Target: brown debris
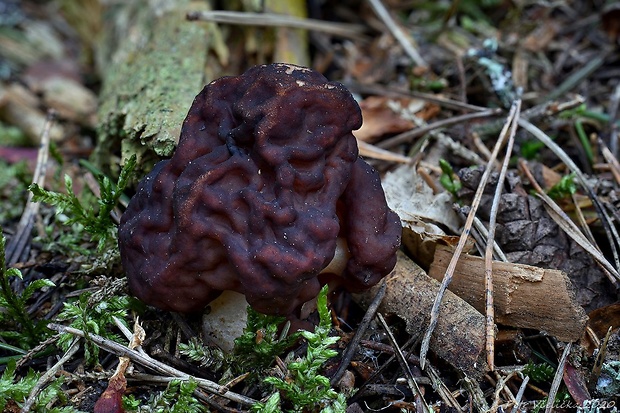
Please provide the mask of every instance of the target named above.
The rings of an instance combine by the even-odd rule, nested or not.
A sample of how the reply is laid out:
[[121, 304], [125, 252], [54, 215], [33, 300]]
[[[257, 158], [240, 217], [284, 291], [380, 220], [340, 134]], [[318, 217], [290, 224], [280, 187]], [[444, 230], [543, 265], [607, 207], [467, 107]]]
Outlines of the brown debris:
[[[546, 211], [541, 200], [527, 192], [522, 183], [521, 179], [515, 171], [509, 171], [507, 179], [508, 189], [502, 195], [497, 219], [496, 240], [506, 255], [509, 262], [560, 270], [566, 273], [575, 287], [577, 301], [587, 311], [617, 301], [618, 294], [594, 259], [564, 233]], [[482, 171], [482, 169], [462, 169], [459, 173], [463, 188], [459, 194], [466, 200], [477, 187]], [[491, 204], [492, 194], [485, 193], [479, 211], [482, 220], [487, 220]], [[538, 174], [550, 176], [542, 167], [537, 167]], [[494, 187], [496, 182], [492, 182], [490, 188]], [[496, 174], [492, 174], [492, 179], [496, 179]], [[542, 177], [540, 182], [547, 182]]]
[[[45, 126], [47, 114], [39, 108], [39, 101], [37, 97], [26, 88], [16, 83], [6, 85], [0, 84], [0, 120], [18, 126], [29, 138], [33, 143], [37, 143], [39, 137]], [[64, 135], [63, 127], [57, 124], [50, 129], [50, 136], [53, 141], [59, 141]]]
[[[471, 378], [479, 379], [487, 370], [485, 356], [484, 316], [474, 308], [456, 295], [448, 291], [445, 296], [441, 306], [440, 317], [431, 339], [431, 349], [438, 356]], [[399, 251], [396, 267], [385, 281], [387, 288], [385, 296], [379, 309], [381, 313], [395, 315], [405, 321], [408, 333], [414, 337], [422, 337], [429, 322], [430, 312], [439, 288], [439, 283], [427, 275], [425, 271]], [[365, 305], [371, 301], [379, 287], [375, 286], [368, 292], [356, 296], [356, 300]]]
[[403, 132], [414, 127], [414, 123], [409, 119], [403, 117], [399, 110], [412, 114], [422, 109], [425, 105], [423, 101], [419, 100], [407, 100], [403, 99], [395, 100], [384, 97], [374, 96], [370, 96], [360, 103], [363, 119], [363, 124], [354, 134], [357, 139], [367, 142], [374, 142], [382, 136], [386, 134], [393, 134]]
[[[576, 301], [574, 289], [565, 272], [545, 269], [526, 265], [493, 261], [493, 272], [495, 319], [497, 323], [514, 327], [542, 330], [562, 341], [578, 341], [584, 333], [587, 320], [585, 312]], [[485, 266], [483, 258], [462, 254], [459, 259], [454, 276], [449, 289], [466, 301], [479, 311], [484, 312], [485, 307], [484, 294], [485, 290], [484, 281]], [[440, 281], [452, 256], [451, 251], [444, 247], [438, 247], [435, 252], [435, 259], [429, 272], [430, 276]]]

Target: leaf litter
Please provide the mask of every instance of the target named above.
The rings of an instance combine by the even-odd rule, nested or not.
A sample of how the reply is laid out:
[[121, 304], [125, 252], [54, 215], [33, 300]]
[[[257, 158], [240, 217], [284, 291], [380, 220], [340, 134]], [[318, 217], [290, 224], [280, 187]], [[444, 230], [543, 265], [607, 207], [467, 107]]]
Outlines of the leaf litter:
[[[345, 293], [332, 297], [333, 334], [341, 339], [330, 347], [350, 355], [339, 364], [339, 355], [323, 362], [317, 379], [335, 374], [337, 367], [353, 376], [349, 385], [331, 383], [347, 399], [346, 411], [387, 410], [524, 411], [572, 407], [611, 409], [619, 402], [617, 368], [620, 357], [618, 297], [619, 241], [618, 109], [619, 105], [617, 7], [613, 4], [518, 4], [495, 2], [318, 2], [294, 1], [303, 13], [238, 4], [222, 11], [212, 4], [182, 24], [207, 24], [209, 10], [236, 18], [208, 28], [220, 39], [202, 77], [208, 81], [213, 74], [237, 74], [254, 64], [269, 63], [277, 56], [321, 70], [329, 79], [343, 81], [360, 101], [366, 122], [358, 136], [363, 155], [382, 171], [387, 198], [402, 220], [404, 245], [377, 316], [370, 317], [361, 338], [352, 341], [371, 296], [354, 299]], [[132, 355], [123, 391], [125, 411], [193, 406], [191, 399], [214, 410], [244, 409], [261, 398], [265, 409], [292, 409], [288, 392], [277, 397], [214, 368], [199, 369], [177, 349], [197, 337], [208, 347], [199, 319], [178, 317], [128, 301], [124, 320], [133, 325], [138, 313], [147, 337], [132, 351], [117, 335], [119, 328], [111, 322], [92, 331], [57, 325], [65, 303], [79, 303], [79, 295], [94, 295], [103, 304], [126, 289], [113, 242], [101, 249], [72, 218], [42, 203], [23, 217], [33, 225], [20, 228], [15, 214], [3, 214], [2, 228], [9, 245], [19, 239], [22, 249], [6, 264], [21, 271], [21, 279], [10, 270], [2, 275], [17, 298], [27, 288], [26, 312], [38, 326], [46, 320], [55, 322], [53, 329], [83, 336], [66, 352], [54, 345], [52, 332], [37, 332], [41, 347], [24, 335], [22, 322], [0, 315], [2, 385], [15, 386], [14, 399], [4, 401], [9, 411], [70, 408], [91, 412], [118, 366], [118, 356]], [[14, 165], [18, 153], [32, 164], [49, 110], [56, 112], [48, 134], [53, 159], [43, 181], [47, 190], [65, 192], [63, 175], [68, 174], [79, 202], [99, 209], [96, 182], [91, 193], [84, 168], [75, 165], [95, 152], [96, 175], [113, 183], [130, 154], [119, 147], [127, 136], [121, 129], [113, 142], [98, 139], [96, 106], [114, 65], [97, 63], [124, 41], [95, 43], [79, 19], [88, 14], [91, 30], [104, 35], [121, 22], [101, 2], [48, 1], [39, 9], [32, 2], [5, 1], [0, 38], [0, 155], [5, 166]], [[522, 111], [515, 117], [514, 148], [496, 161], [488, 161], [513, 101], [521, 99]], [[447, 268], [434, 262], [439, 256], [459, 262], [448, 300], [457, 309], [432, 311], [432, 302], [442, 303], [435, 277], [442, 281]], [[266, 376], [290, 373], [287, 364], [303, 357], [308, 342], [300, 341], [274, 359]], [[543, 306], [560, 296], [561, 289], [535, 286], [542, 283], [526, 280], [541, 268], [552, 272], [566, 288], [563, 305]], [[514, 296], [527, 323], [516, 324], [502, 313], [504, 293]], [[571, 339], [554, 333], [535, 317], [573, 321]], [[2, 201], [13, 203], [12, 191], [20, 181], [3, 175]], [[471, 204], [488, 164], [494, 168], [477, 207]], [[294, 41], [277, 40], [282, 27], [309, 30]], [[84, 339], [102, 349], [96, 364], [87, 363]], [[471, 208], [476, 208], [459, 253], [454, 252]], [[197, 377], [197, 386], [170, 385], [172, 377]], [[206, 379], [229, 383], [232, 397], [212, 396], [224, 390]], [[46, 377], [45, 356], [64, 357]], [[98, 315], [92, 299], [81, 317], [86, 321]], [[503, 158], [508, 168], [499, 193], [496, 189]], [[114, 208], [102, 208], [117, 217], [123, 207], [115, 193]], [[551, 191], [565, 177], [574, 184], [565, 191]], [[513, 276], [511, 287], [502, 287], [500, 269]], [[157, 149], [146, 146], [140, 159], [145, 163]], [[588, 325], [579, 332], [583, 311], [589, 314]], [[440, 166], [440, 158], [452, 168], [453, 174]], [[431, 318], [437, 318], [436, 330], [428, 329]], [[16, 168], [6, 167], [1, 174], [15, 174]], [[165, 19], [167, 13], [154, 13], [150, 18]], [[426, 335], [429, 349], [419, 352]], [[292, 13], [287, 20], [276, 13]]]

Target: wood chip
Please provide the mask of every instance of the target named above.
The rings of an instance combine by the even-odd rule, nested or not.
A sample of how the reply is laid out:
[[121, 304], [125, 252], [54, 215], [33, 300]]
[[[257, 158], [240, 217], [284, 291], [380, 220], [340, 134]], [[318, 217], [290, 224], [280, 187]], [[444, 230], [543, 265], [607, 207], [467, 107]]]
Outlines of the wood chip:
[[[495, 319], [497, 323], [513, 327], [528, 328], [544, 331], [562, 341], [570, 342], [579, 340], [585, 331], [587, 317], [582, 307], [577, 303], [573, 286], [565, 272], [520, 264], [493, 261], [494, 300], [495, 306]], [[463, 254], [459, 259], [453, 279], [449, 289], [474, 307], [479, 311], [484, 311], [485, 300], [484, 273], [484, 260], [479, 257]], [[438, 246], [435, 253], [435, 259], [429, 271], [431, 277], [441, 280], [452, 257], [452, 252], [444, 247]]]
[[[442, 302], [440, 316], [436, 327], [431, 337], [430, 348], [435, 354], [471, 378], [480, 378], [487, 370], [485, 355], [484, 316], [463, 300], [448, 290]], [[386, 278], [387, 291], [379, 309], [380, 313], [395, 315], [405, 321], [407, 332], [415, 337], [423, 335], [429, 322], [431, 309], [440, 285], [437, 281], [429, 277], [420, 267], [399, 251], [396, 267]], [[355, 295], [355, 299], [363, 306], [371, 302], [379, 285], [362, 294]]]

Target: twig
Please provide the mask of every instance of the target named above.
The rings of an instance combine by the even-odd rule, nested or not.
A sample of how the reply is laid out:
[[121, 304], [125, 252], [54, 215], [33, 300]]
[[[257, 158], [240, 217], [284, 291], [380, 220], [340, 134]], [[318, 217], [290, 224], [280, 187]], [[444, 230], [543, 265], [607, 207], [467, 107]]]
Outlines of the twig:
[[[150, 357], [146, 353], [142, 354], [138, 351], [132, 350], [125, 346], [95, 334], [89, 333], [88, 336], [90, 340], [101, 348], [118, 356], [126, 356], [133, 362], [141, 365], [162, 374], [186, 380], [192, 379], [198, 383], [198, 386], [211, 393], [238, 403], [250, 406], [256, 403], [256, 400], [247, 397], [230, 391], [227, 388], [209, 380], [192, 376], [158, 361]], [[49, 324], [48, 328], [59, 332], [72, 334], [81, 337], [85, 336], [84, 331], [70, 327], [57, 324]]]
[[385, 149], [393, 147], [403, 143], [409, 142], [418, 137], [422, 136], [431, 131], [451, 125], [461, 123], [475, 119], [495, 116], [501, 114], [501, 109], [487, 109], [489, 110], [478, 112], [470, 113], [441, 120], [397, 135], [388, 139], [382, 141], [378, 146]]
[[527, 375], [523, 380], [519, 389], [515, 397], [515, 405], [512, 410], [511, 413], [518, 413], [520, 404], [530, 379]]
[[492, 171], [495, 160], [508, 135], [508, 129], [515, 117], [516, 111], [516, 105], [513, 105], [488, 162], [475, 195], [460, 238], [442, 281], [431, 310], [430, 321], [421, 344], [420, 357], [420, 364], [423, 369], [429, 348], [431, 336], [437, 324], [441, 302], [445, 294], [447, 288], [451, 281], [460, 255], [464, 248], [471, 229], [476, 212], [482, 198], [483, 192]]
[[423, 405], [425, 413], [426, 412], [430, 411], [428, 406], [414, 378], [413, 374], [405, 357], [397, 343], [387, 323], [381, 313], [377, 313], [377, 317], [387, 334], [390, 342], [394, 349], [396, 358], [397, 358], [402, 369], [405, 374], [408, 385], [412, 392], [416, 400], [416, 404], [420, 403]]
[[511, 126], [505, 155], [499, 175], [491, 208], [489, 222], [489, 226], [485, 251], [485, 291], [486, 301], [485, 305], [486, 319], [486, 341], [487, 363], [490, 370], [494, 371], [494, 351], [495, 331], [494, 314], [493, 281], [492, 265], [497, 215], [501, 198], [504, 182], [514, 143], [514, 137], [516, 132], [517, 120], [520, 114], [521, 102], [519, 98], [516, 102], [516, 107], [515, 114], [511, 122]]
[[474, 407], [474, 411], [486, 412], [490, 411], [489, 407], [484, 394], [478, 382], [466, 376], [461, 380], [463, 386], [470, 395], [471, 401]]
[[435, 389], [445, 403], [447, 407], [455, 409], [457, 411], [461, 411], [463, 410], [458, 402], [450, 390], [441, 378], [438, 372], [429, 363], [426, 370], [429, 377], [432, 383], [433, 389]]
[[[147, 382], [161, 384], [168, 384], [175, 380], [186, 381], [190, 379], [175, 377], [154, 375], [143, 373], [139, 373], [135, 371], [127, 374], [127, 380], [130, 381]], [[240, 410], [221, 405], [222, 404], [217, 403], [217, 399], [214, 399], [213, 396], [208, 396], [197, 389], [192, 393], [196, 398], [205, 403], [215, 410], [223, 412], [240, 413]]]
[[62, 366], [65, 363], [75, 355], [79, 348], [80, 339], [74, 338], [73, 342], [63, 356], [59, 359], [57, 363], [41, 376], [31, 391], [28, 398], [24, 403], [19, 413], [25, 413], [29, 412], [36, 399], [37, 396], [42, 389], [52, 378], [59, 370]]
[[[27, 202], [17, 227], [16, 233], [8, 242], [6, 248], [6, 262], [9, 267], [20, 261], [23, 252], [30, 238], [34, 217], [38, 211], [40, 203], [32, 201], [33, 196], [33, 192], [28, 192]], [[37, 161], [33, 177], [33, 182], [43, 188], [45, 180], [48, 165], [50, 138], [50, 132], [55, 116], [55, 111], [49, 111], [44, 128], [41, 135], [37, 157]]]
[[548, 396], [547, 405], [546, 403], [545, 413], [550, 413], [554, 410], [555, 398], [562, 381], [565, 365], [569, 354], [572, 347], [572, 343], [567, 343], [565, 347], [561, 357], [553, 380], [551, 386]]
[[489, 411], [494, 411], [492, 412], [498, 411], [500, 397], [500, 393], [503, 391], [506, 386], [506, 384], [516, 373], [511, 371], [507, 376], [503, 377], [498, 377], [495, 387], [494, 395], [493, 399], [493, 403]]
[[187, 19], [229, 24], [238, 25], [278, 27], [285, 27], [315, 31], [326, 33], [341, 37], [358, 39], [363, 35], [366, 29], [363, 25], [329, 22], [320, 20], [299, 18], [292, 16], [269, 13], [235, 12], [236, 11], [192, 11], [187, 14]]
[[422, 67], [429, 67], [428, 63], [424, 60], [415, 47], [410, 38], [398, 24], [394, 21], [389, 12], [380, 0], [368, 0], [372, 8], [377, 15], [384, 23], [388, 29], [401, 45], [407, 54], [416, 65]]
[[60, 338], [60, 334], [56, 334], [40, 343], [38, 345], [31, 349], [19, 359], [16, 363], [16, 369], [21, 368], [25, 363], [31, 359], [40, 352], [50, 345], [56, 342]]
[[379, 306], [382, 301], [386, 291], [386, 285], [384, 281], [369, 306], [354, 335], [342, 355], [339, 368], [330, 380], [332, 386], [338, 383], [344, 374], [357, 349], [362, 338], [375, 315]]

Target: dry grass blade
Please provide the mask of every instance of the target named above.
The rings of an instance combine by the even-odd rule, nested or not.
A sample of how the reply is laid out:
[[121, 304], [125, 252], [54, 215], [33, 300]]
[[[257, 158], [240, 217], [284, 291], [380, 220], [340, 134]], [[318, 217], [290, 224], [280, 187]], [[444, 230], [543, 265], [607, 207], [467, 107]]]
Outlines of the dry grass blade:
[[[477, 216], [474, 220], [474, 227], [478, 232], [486, 241], [488, 243], [489, 234], [487, 229], [484, 224]], [[505, 254], [497, 242], [494, 240], [492, 241], [493, 247], [493, 251], [497, 260], [507, 262], [508, 260]], [[479, 244], [482, 245], [482, 243]]]
[[475, 195], [462, 232], [452, 258], [449, 264], [434, 302], [431, 312], [429, 325], [425, 333], [422, 343], [420, 353], [420, 366], [424, 368], [426, 356], [428, 352], [430, 343], [431, 336], [437, 324], [441, 302], [450, 283], [460, 255], [464, 248], [468, 237], [470, 233], [477, 209], [481, 201], [483, 192], [493, 169], [494, 162], [508, 135], [508, 129], [513, 122], [517, 111], [516, 105], [513, 105], [494, 148]]
[[515, 405], [512, 410], [511, 413], [518, 413], [520, 404], [530, 379], [527, 375], [523, 380], [515, 397]]
[[596, 246], [596, 242], [593, 234], [587, 222], [581, 206], [580, 206], [579, 202], [576, 197], [575, 194], [571, 194], [571, 198], [573, 203], [575, 207], [575, 212], [577, 220], [584, 234], [592, 244]]
[[[24, 249], [28, 243], [33, 224], [33, 220], [39, 209], [39, 203], [32, 201], [33, 196], [32, 192], [28, 192], [27, 202], [17, 227], [16, 233], [8, 242], [6, 248], [6, 262], [8, 266], [12, 266], [21, 259]], [[43, 188], [45, 180], [48, 164], [50, 140], [50, 131], [52, 127], [55, 115], [53, 111], [49, 111], [44, 129], [41, 135], [37, 157], [37, 161], [32, 181]]]
[[600, 375], [602, 367], [606, 359], [607, 351], [608, 351], [609, 341], [613, 331], [613, 327], [611, 325], [608, 329], [603, 341], [599, 343], [597, 350], [596, 357], [594, 362], [594, 366], [592, 370], [594, 377], [598, 378]]
[[404, 163], [411, 163], [412, 159], [408, 157], [392, 152], [386, 150], [376, 146], [360, 140], [357, 141], [360, 155], [364, 157], [387, 161], [391, 162]]
[[617, 122], [618, 118], [618, 111], [620, 107], [620, 84], [616, 86], [616, 87], [613, 93], [610, 98], [610, 102], [608, 112], [610, 115], [610, 130], [609, 147], [611, 154], [615, 157], [617, 157], [619, 152], [618, 144], [619, 132], [620, 129]]
[[603, 156], [609, 165], [611, 171], [616, 181], [616, 183], [620, 184], [620, 164], [609, 148], [605, 145], [603, 141], [599, 138], [598, 142]]
[[376, 14], [381, 19], [392, 34], [401, 45], [406, 53], [417, 66], [424, 67], [428, 67], [428, 63], [424, 60], [412, 42], [410, 38], [398, 24], [394, 21], [389, 12], [380, 0], [368, 0], [368, 1]]
[[492, 266], [495, 236], [496, 223], [503, 186], [512, 152], [518, 119], [520, 114], [521, 103], [520, 98], [515, 104], [516, 108], [514, 117], [510, 124], [510, 129], [508, 141], [506, 148], [506, 154], [504, 158], [498, 179], [491, 208], [486, 246], [485, 251], [485, 287], [486, 303], [485, 309], [486, 315], [486, 340], [487, 362], [490, 370], [494, 370], [494, 352], [495, 330], [494, 314], [493, 291], [493, 281]]
[[583, 67], [572, 74], [560, 85], [553, 89], [554, 90], [544, 98], [544, 101], [554, 100], [568, 92], [579, 84], [603, 64], [606, 56], [596, 56]]
[[545, 413], [550, 413], [554, 411], [555, 406], [555, 398], [562, 382], [563, 375], [566, 362], [569, 354], [572, 347], [572, 343], [567, 343], [565, 347], [561, 357], [553, 380], [551, 385], [545, 410]]
[[545, 204], [546, 209], [551, 217], [566, 233], [570, 237], [589, 253], [606, 271], [611, 282], [617, 285], [620, 280], [620, 274], [603, 255], [596, 246], [590, 243], [589, 239], [581, 232], [577, 226], [547, 194], [543, 190], [537, 182], [528, 167], [525, 161], [521, 159], [520, 164], [521, 169], [526, 175], [539, 196]]
[[234, 11], [195, 11], [187, 14], [188, 20], [196, 20], [237, 25], [280, 27], [287, 27], [321, 32], [345, 38], [359, 39], [363, 35], [366, 30], [365, 26], [355, 24], [339, 23], [330, 22], [312, 19], [304, 19], [291, 16], [269, 13], [236, 12]]
[[405, 374], [408, 385], [416, 400], [416, 405], [421, 404], [425, 410], [422, 411], [428, 412], [430, 408], [429, 407], [424, 399], [423, 395], [415, 381], [413, 374], [405, 357], [397, 343], [392, 333], [390, 328], [381, 313], [377, 313], [377, 317], [386, 332], [391, 343], [394, 349], [396, 358], [398, 359], [399, 363]]
[[618, 273], [617, 269], [620, 268], [620, 259], [617, 247], [618, 243], [612, 235], [612, 225], [610, 225], [611, 219], [604, 209], [599, 199], [590, 187], [584, 174], [577, 166], [568, 154], [540, 129], [525, 119], [521, 118], [518, 122], [521, 127], [526, 130], [544, 144], [557, 156], [558, 156], [575, 175], [581, 185], [588, 194], [601, 219], [601, 223], [604, 227], [615, 262], [615, 272]]

